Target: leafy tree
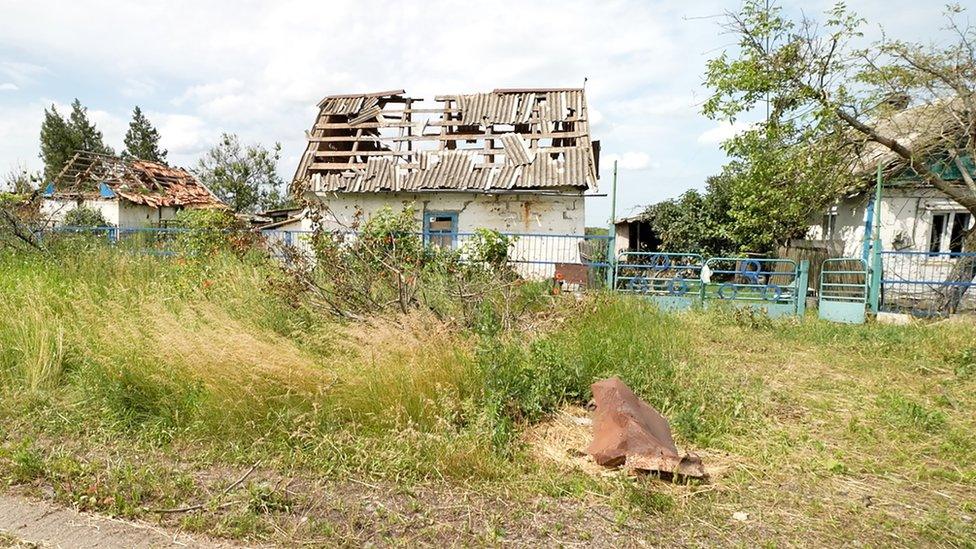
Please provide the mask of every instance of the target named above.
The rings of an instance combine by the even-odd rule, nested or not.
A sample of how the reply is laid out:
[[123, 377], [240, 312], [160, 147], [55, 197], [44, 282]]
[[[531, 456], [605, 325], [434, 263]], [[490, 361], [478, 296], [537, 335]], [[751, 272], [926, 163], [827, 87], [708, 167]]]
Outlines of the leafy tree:
[[[842, 128], [865, 149], [887, 151], [900, 162], [888, 162], [914, 174], [976, 215], [976, 179], [971, 160], [976, 157], [976, 27], [963, 21], [963, 9], [954, 4], [947, 7], [944, 39], [927, 45], [883, 38], [867, 49], [856, 49], [852, 45], [865, 21], [838, 4], [828, 12], [823, 23], [804, 17], [794, 20], [787, 18], [778, 6], [770, 7], [765, 0], [746, 0], [740, 11], [727, 13], [725, 28], [740, 38], [734, 58], [725, 53], [708, 63], [707, 82], [714, 92], [703, 108], [710, 117], [734, 119], [753, 110], [764, 100], [779, 110], [779, 120], [789, 120], [796, 132], [809, 136], [828, 135]], [[976, 257], [957, 261], [948, 282], [971, 281], [976, 275]], [[942, 310], [955, 311], [968, 285], [951, 283], [944, 295]], [[907, 132], [901, 109], [915, 104], [916, 115]], [[964, 240], [964, 249], [976, 250], [976, 231], [969, 231]], [[946, 180], [946, 165], [955, 166], [961, 181]]]
[[836, 133], [807, 132], [796, 127], [791, 121], [783, 121], [775, 111], [770, 120], [729, 140], [723, 145], [731, 160], [724, 168], [722, 173], [724, 200], [718, 200], [721, 215], [726, 217], [725, 235], [741, 251], [768, 253], [790, 239], [804, 237], [812, 220], [835, 200], [842, 188], [849, 186], [851, 178], [846, 147], [836, 139]]
[[77, 98], [71, 104], [71, 112], [67, 118], [63, 117], [53, 104], [50, 110], [45, 109], [40, 135], [40, 157], [44, 163], [44, 178], [49, 181], [57, 175], [77, 151], [81, 150], [105, 154], [114, 154], [113, 150], [104, 144], [102, 134], [88, 118], [87, 110]]
[[661, 240], [661, 250], [675, 252], [697, 252], [709, 255], [728, 255], [736, 252], [739, 246], [730, 239], [729, 194], [729, 182], [725, 177], [709, 177], [706, 190], [703, 194], [696, 190], [688, 191], [677, 198], [652, 205], [646, 210], [644, 215], [655, 234]]
[[136, 106], [124, 139], [125, 148], [122, 154], [123, 158], [134, 158], [156, 162], [165, 163], [168, 151], [159, 147], [160, 135], [158, 131], [146, 117], [138, 106]]
[[242, 145], [237, 135], [224, 133], [219, 143], [210, 149], [200, 161], [194, 172], [212, 191], [236, 212], [253, 212], [280, 207], [288, 201], [282, 191], [284, 182], [277, 172], [277, 164], [280, 158], [281, 145], [277, 142], [270, 150], [260, 145]]

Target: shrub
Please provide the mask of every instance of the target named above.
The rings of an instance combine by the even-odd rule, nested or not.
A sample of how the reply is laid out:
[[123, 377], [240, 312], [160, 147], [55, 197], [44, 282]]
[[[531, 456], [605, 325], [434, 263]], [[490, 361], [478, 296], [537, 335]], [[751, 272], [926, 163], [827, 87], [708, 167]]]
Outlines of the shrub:
[[475, 236], [466, 244], [469, 260], [485, 264], [496, 270], [498, 270], [507, 265], [509, 249], [518, 238], [503, 235], [498, 231], [480, 228], [475, 231]]
[[461, 320], [467, 326], [484, 327], [486, 332], [511, 325], [514, 317], [532, 309], [534, 303], [543, 303], [541, 292], [523, 291], [533, 285], [521, 285], [510, 271], [505, 271], [510, 240], [493, 231], [480, 231], [472, 243], [463, 250], [450, 249], [424, 242], [415, 208], [408, 206], [399, 211], [386, 208], [379, 210], [359, 225], [357, 236], [344, 231], [325, 230], [319, 222], [312, 238], [313, 258], [307, 258], [298, 253], [289, 253], [285, 262], [291, 283], [282, 288], [296, 304], [307, 301], [316, 308], [323, 309], [343, 318], [361, 318], [366, 314], [382, 312], [395, 305], [402, 313], [417, 307], [433, 311], [441, 319]]
[[75, 227], [83, 227], [88, 228], [112, 226], [105, 218], [101, 211], [85, 206], [80, 206], [71, 210], [65, 215], [64, 222], [65, 225]]
[[180, 211], [174, 219], [174, 224], [186, 230], [179, 233], [176, 242], [178, 251], [183, 255], [192, 257], [209, 256], [221, 250], [230, 250], [240, 254], [246, 252], [253, 243], [253, 239], [242, 222], [237, 219], [231, 211], [220, 209], [190, 209]]

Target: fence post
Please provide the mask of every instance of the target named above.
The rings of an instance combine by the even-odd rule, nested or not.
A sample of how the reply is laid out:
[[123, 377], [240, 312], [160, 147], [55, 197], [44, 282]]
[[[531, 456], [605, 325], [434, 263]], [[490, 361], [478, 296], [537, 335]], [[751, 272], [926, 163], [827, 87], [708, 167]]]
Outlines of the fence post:
[[[875, 196], [874, 219], [872, 225], [871, 246], [870, 269], [869, 303], [872, 314], [877, 315], [879, 311], [881, 284], [882, 266], [880, 229], [881, 217], [882, 165], [879, 163], [877, 171], [877, 176]], [[866, 240], [870, 235], [865, 235]]]
[[607, 256], [609, 265], [606, 279], [608, 288], [612, 290], [615, 289], [615, 282], [616, 260], [615, 247], [616, 234], [615, 227], [616, 221], [615, 217], [616, 203], [617, 175], [617, 160], [614, 160], [613, 175], [611, 202], [611, 213], [608, 231], [609, 234]]
[[797, 277], [796, 281], [797, 285], [796, 292], [796, 312], [797, 316], [802, 318], [805, 314], [806, 310], [806, 302], [808, 291], [809, 282], [810, 260], [801, 260], [799, 264]]

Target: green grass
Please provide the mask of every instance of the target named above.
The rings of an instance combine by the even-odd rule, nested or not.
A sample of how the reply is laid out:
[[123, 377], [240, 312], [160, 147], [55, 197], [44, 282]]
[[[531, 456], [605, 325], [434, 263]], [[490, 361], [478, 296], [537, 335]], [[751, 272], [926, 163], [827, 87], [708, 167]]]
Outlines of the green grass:
[[[501, 325], [494, 300], [473, 305], [478, 320], [465, 329], [423, 311], [344, 324], [277, 291], [280, 275], [274, 266], [252, 257], [217, 256], [198, 261], [128, 255], [80, 243], [47, 256], [0, 252], [0, 479], [13, 487], [52, 490], [58, 501], [89, 510], [145, 519], [157, 516], [150, 511], [206, 502], [203, 511], [164, 518], [164, 523], [229, 537], [280, 542], [369, 538], [374, 529], [397, 540], [408, 523], [477, 521], [467, 542], [495, 543], [521, 532], [530, 539], [604, 541], [609, 534], [672, 544], [917, 544], [963, 545], [973, 538], [976, 483], [976, 381], [973, 376], [976, 329], [972, 324], [843, 326], [809, 319], [765, 321], [721, 311], [662, 314], [644, 300], [605, 295], [551, 302], [532, 284], [518, 290], [519, 307], [529, 311], [517, 326]], [[608, 479], [530, 459], [523, 433], [564, 406], [588, 403], [590, 383], [615, 374], [669, 419], [680, 447], [698, 452], [716, 476], [706, 485], [672, 485], [652, 480]], [[478, 518], [461, 518], [437, 498], [455, 499], [470, 490], [465, 509], [480, 509]], [[255, 463], [260, 472], [223, 497], [221, 493]], [[377, 496], [391, 490], [387, 501], [360, 507], [348, 502]], [[524, 529], [539, 516], [554, 516], [552, 524]], [[738, 510], [754, 517], [743, 524], [729, 518]], [[317, 491], [320, 482], [340, 486]]]

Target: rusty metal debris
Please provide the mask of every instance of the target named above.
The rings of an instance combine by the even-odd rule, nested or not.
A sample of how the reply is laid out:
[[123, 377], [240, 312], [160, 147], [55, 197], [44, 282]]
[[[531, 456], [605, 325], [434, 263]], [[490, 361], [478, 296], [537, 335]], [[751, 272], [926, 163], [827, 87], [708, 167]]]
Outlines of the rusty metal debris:
[[191, 174], [183, 169], [143, 160], [127, 160], [114, 156], [79, 150], [54, 179], [55, 195], [61, 197], [98, 196], [98, 185], [104, 183], [114, 194], [131, 202], [156, 208], [177, 206], [186, 207], [204, 207], [226, 208], [223, 202]]
[[539, 89], [498, 89], [485, 93], [445, 95], [435, 96], [433, 104], [405, 95], [404, 90], [325, 97], [319, 104], [320, 111], [308, 135], [308, 145], [294, 178], [295, 190], [322, 192], [429, 191], [474, 191], [479, 192], [549, 188], [591, 189], [596, 187], [598, 143], [590, 140], [584, 89]]
[[706, 474], [699, 457], [694, 454], [680, 455], [674, 443], [667, 420], [655, 409], [641, 400], [617, 376], [592, 384], [592, 389], [596, 406], [594, 421], [593, 439], [586, 451], [598, 464], [609, 467], [623, 466], [637, 471], [664, 473], [683, 477], [704, 478]]

